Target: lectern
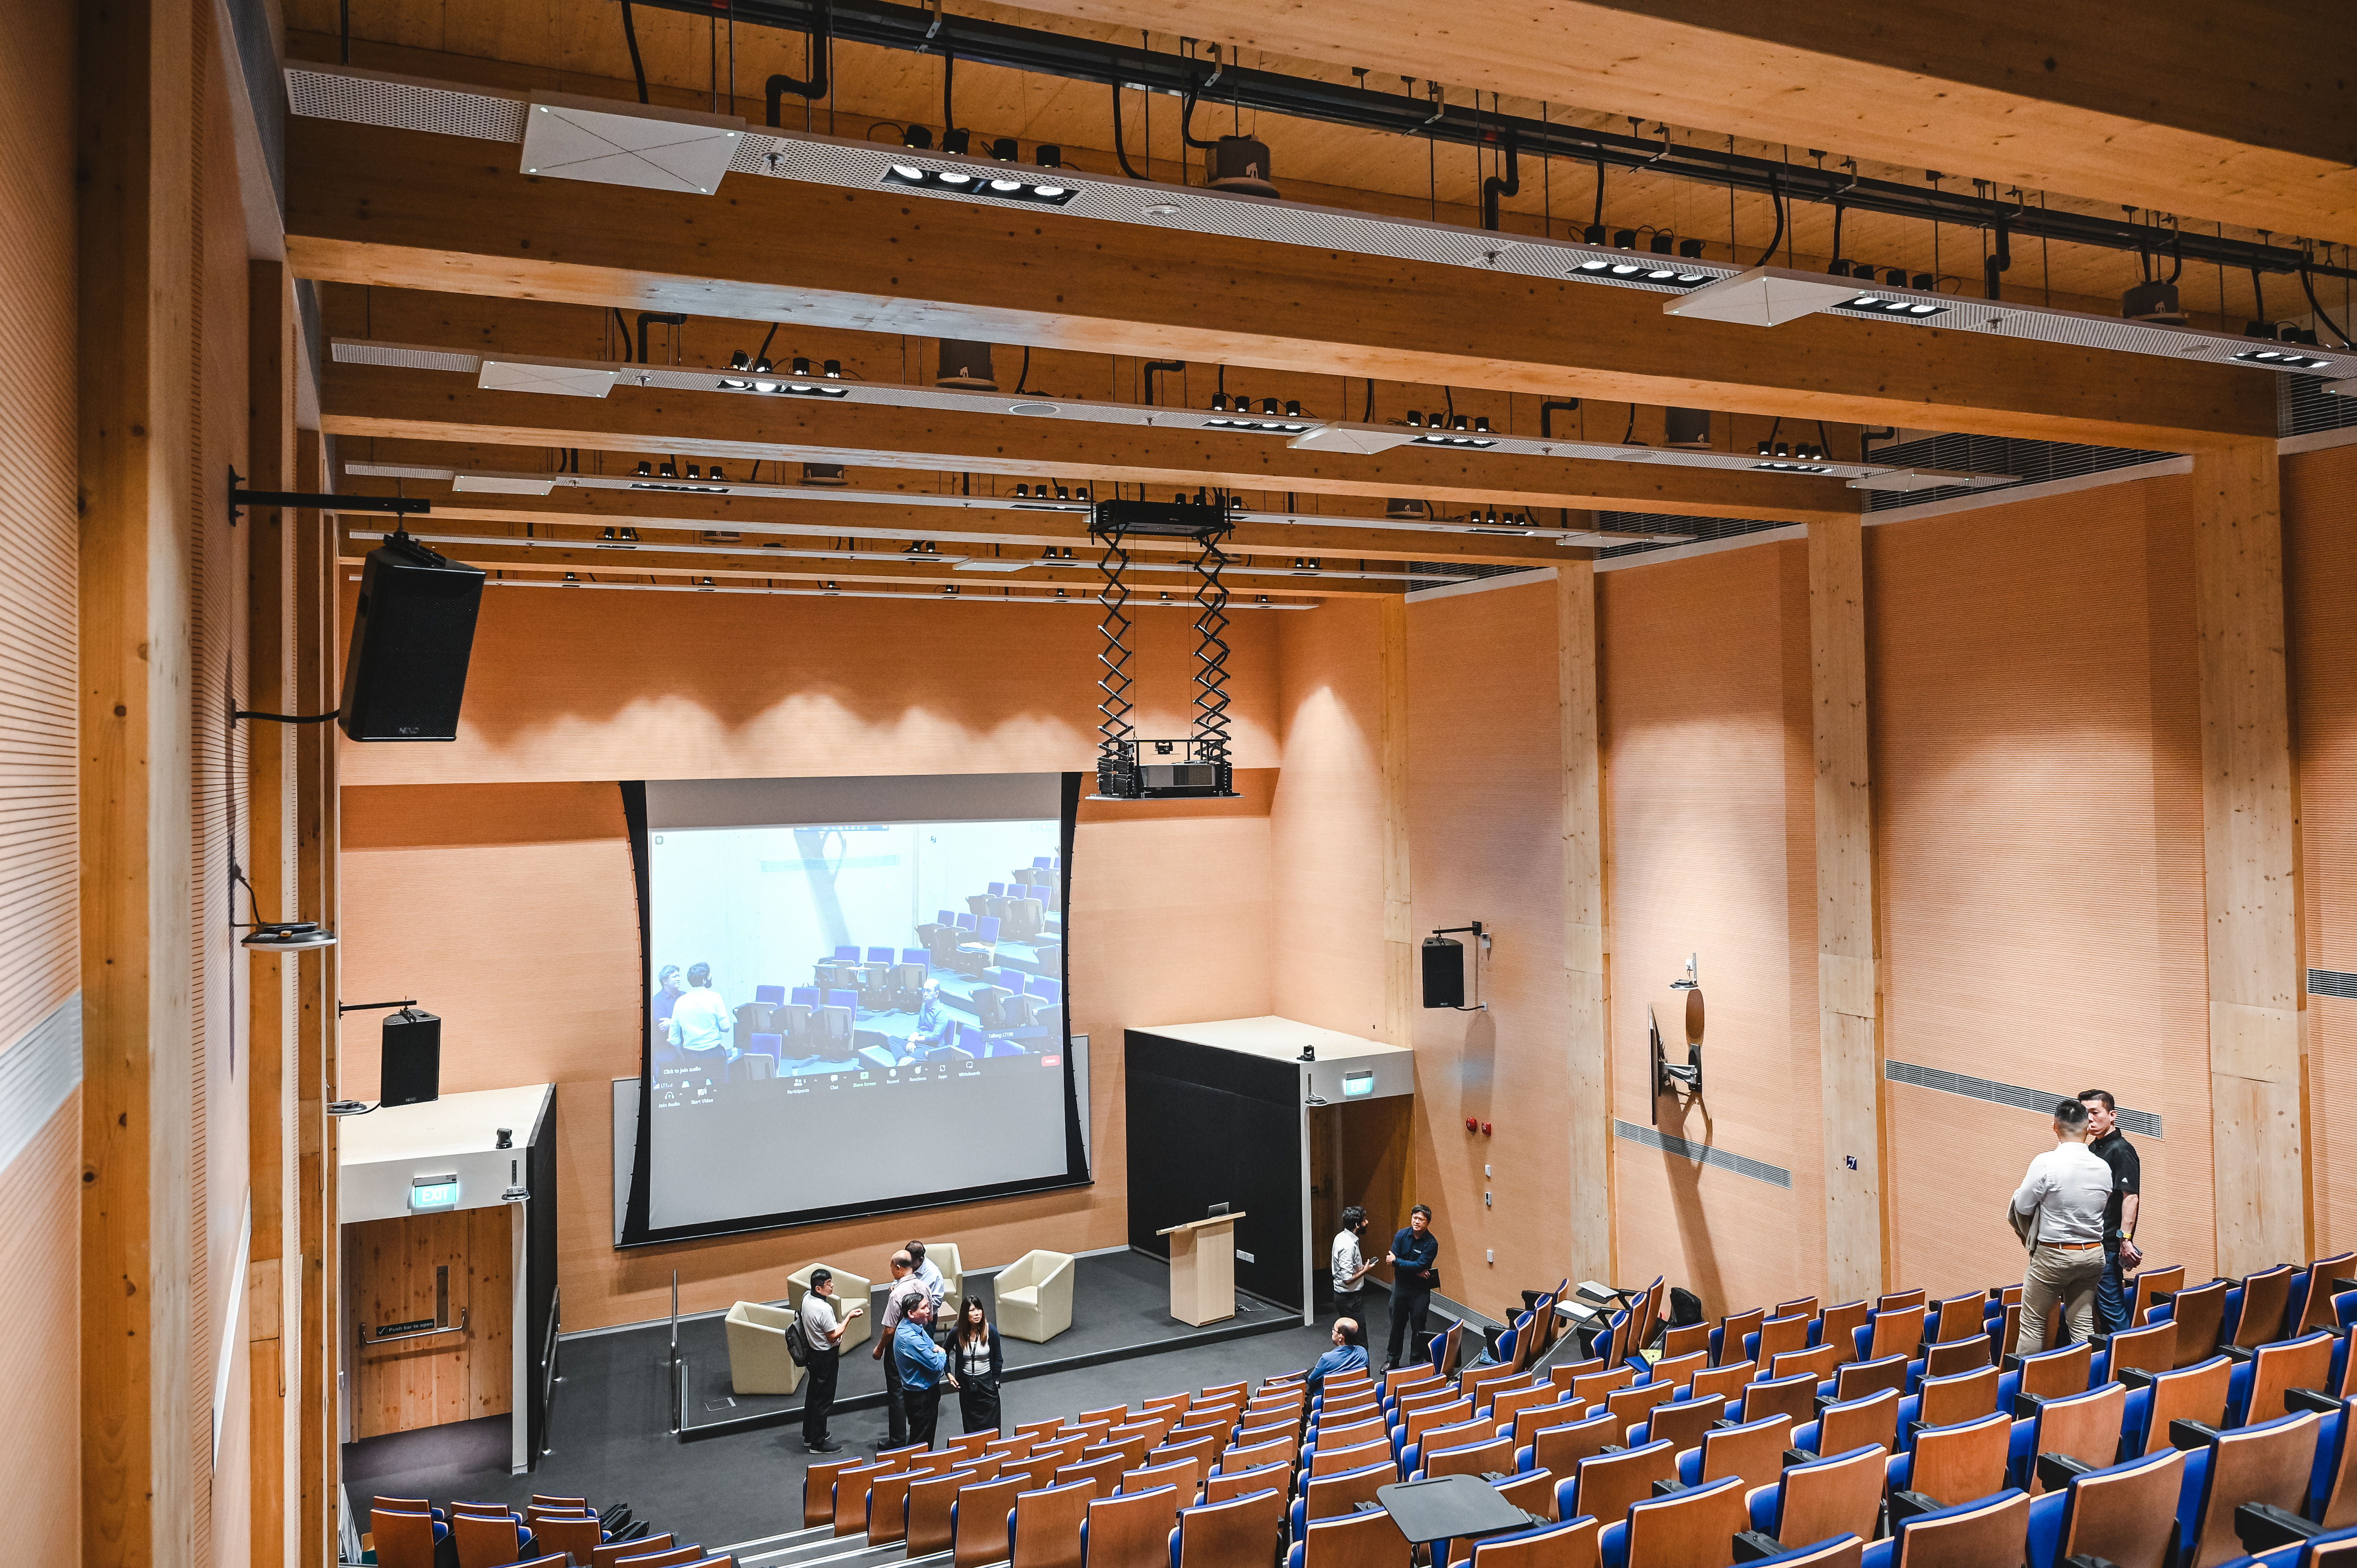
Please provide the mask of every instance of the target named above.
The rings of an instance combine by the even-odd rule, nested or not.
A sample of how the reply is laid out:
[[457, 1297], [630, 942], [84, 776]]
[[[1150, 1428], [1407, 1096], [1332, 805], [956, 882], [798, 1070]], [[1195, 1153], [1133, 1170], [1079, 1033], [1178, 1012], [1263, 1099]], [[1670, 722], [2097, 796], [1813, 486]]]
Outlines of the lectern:
[[1169, 1238], [1171, 1311], [1174, 1317], [1191, 1326], [1202, 1326], [1235, 1316], [1234, 1254], [1234, 1224], [1243, 1214], [1223, 1214], [1157, 1231], [1157, 1235]]

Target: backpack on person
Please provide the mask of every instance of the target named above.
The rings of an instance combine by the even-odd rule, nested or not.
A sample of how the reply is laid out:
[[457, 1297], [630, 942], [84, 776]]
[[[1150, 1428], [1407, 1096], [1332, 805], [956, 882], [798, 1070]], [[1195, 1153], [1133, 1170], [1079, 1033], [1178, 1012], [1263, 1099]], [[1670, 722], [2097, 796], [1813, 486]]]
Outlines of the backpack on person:
[[787, 1350], [792, 1364], [799, 1368], [806, 1368], [810, 1362], [812, 1347], [805, 1331], [801, 1315], [796, 1313], [784, 1330], [784, 1339]]

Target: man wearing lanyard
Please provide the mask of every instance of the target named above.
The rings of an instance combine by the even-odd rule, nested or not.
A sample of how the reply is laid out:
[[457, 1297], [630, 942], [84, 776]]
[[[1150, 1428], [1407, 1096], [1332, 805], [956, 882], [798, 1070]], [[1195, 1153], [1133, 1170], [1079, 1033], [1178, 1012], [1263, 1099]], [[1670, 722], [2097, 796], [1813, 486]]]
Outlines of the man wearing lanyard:
[[2128, 1278], [2140, 1265], [2143, 1255], [2133, 1240], [2140, 1219], [2140, 1158], [2134, 1145], [2117, 1130], [2115, 1100], [2107, 1090], [2090, 1090], [2078, 1096], [2089, 1113], [2090, 1152], [2103, 1159], [2112, 1171], [2113, 1186], [2104, 1218], [2105, 1270], [2097, 1286], [2096, 1301], [2100, 1332], [2113, 1334], [2127, 1329], [2135, 1293]]
[[1386, 1372], [1400, 1365], [1404, 1337], [1409, 1337], [1409, 1355], [1415, 1355], [1425, 1340], [1430, 1295], [1439, 1281], [1436, 1265], [1440, 1244], [1430, 1230], [1432, 1211], [1420, 1202], [1410, 1210], [1409, 1225], [1397, 1232], [1384, 1261], [1394, 1269]]

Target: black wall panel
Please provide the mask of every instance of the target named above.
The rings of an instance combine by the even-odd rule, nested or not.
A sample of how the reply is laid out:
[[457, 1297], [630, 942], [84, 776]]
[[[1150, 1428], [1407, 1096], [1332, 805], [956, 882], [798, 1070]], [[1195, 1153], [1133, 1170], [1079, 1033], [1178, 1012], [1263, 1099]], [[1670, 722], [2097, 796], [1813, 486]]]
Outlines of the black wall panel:
[[1169, 1240], [1155, 1231], [1206, 1216], [1211, 1204], [1224, 1202], [1245, 1218], [1236, 1226], [1236, 1283], [1258, 1297], [1299, 1309], [1303, 1250], [1299, 1072], [1295, 1066], [1131, 1030], [1125, 1036], [1129, 1241], [1134, 1248], [1168, 1259]]

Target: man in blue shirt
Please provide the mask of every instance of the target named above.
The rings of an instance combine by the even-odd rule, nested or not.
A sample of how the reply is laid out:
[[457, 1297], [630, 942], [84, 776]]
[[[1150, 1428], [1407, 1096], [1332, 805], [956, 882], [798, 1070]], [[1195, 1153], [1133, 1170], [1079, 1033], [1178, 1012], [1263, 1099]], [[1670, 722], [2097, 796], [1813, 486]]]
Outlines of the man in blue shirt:
[[1315, 1362], [1307, 1376], [1307, 1385], [1313, 1396], [1322, 1393], [1325, 1380], [1329, 1374], [1366, 1369], [1369, 1359], [1362, 1343], [1361, 1326], [1356, 1320], [1346, 1316], [1336, 1319], [1331, 1335], [1333, 1347]]
[[1397, 1232], [1384, 1261], [1394, 1268], [1386, 1371], [1400, 1366], [1404, 1337], [1408, 1337], [1409, 1355], [1418, 1354], [1426, 1336], [1426, 1320], [1430, 1297], [1439, 1280], [1436, 1265], [1440, 1244], [1430, 1230], [1431, 1210], [1420, 1203], [1411, 1208], [1409, 1225]]
[[902, 1401], [907, 1412], [909, 1441], [930, 1449], [933, 1444], [941, 1389], [958, 1387], [954, 1376], [946, 1373], [947, 1353], [933, 1340], [931, 1330], [933, 1306], [921, 1289], [907, 1300], [894, 1335], [892, 1355], [899, 1372]]

